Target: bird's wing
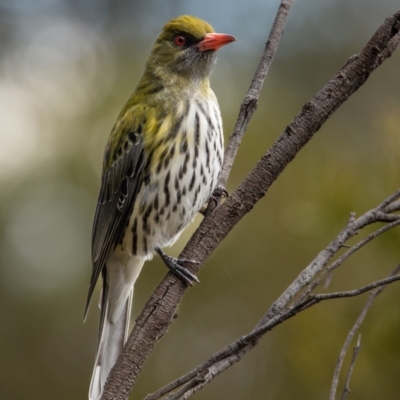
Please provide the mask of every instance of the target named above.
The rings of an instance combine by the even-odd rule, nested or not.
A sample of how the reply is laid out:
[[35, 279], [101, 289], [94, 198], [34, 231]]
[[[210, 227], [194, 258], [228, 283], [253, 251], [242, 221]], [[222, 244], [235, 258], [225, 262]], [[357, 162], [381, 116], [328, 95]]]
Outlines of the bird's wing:
[[129, 220], [142, 177], [142, 172], [145, 162], [145, 157], [143, 147], [143, 137], [142, 132], [144, 119], [137, 115], [139, 110], [134, 109], [121, 118], [115, 126], [108, 141], [104, 157], [104, 165], [99, 196], [94, 221], [92, 236], [92, 260], [93, 266], [85, 312], [86, 317], [90, 300], [98, 278], [105, 265], [108, 255], [121, 240]]

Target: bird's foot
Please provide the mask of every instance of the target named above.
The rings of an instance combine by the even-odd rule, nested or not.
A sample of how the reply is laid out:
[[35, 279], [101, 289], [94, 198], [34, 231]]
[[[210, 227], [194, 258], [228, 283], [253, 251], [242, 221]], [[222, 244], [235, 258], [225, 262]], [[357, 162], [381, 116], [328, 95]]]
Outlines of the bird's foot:
[[[220, 204], [221, 200], [221, 198], [227, 198], [229, 195], [226, 189], [222, 186], [216, 186], [209, 198], [208, 203], [207, 203], [201, 208], [199, 212], [204, 216], [208, 214], [213, 210]], [[209, 207], [209, 203], [213, 203], [213, 204], [210, 209]]]
[[163, 252], [159, 247], [156, 247], [155, 251], [159, 254], [162, 259], [167, 267], [177, 276], [183, 281], [191, 286], [192, 286], [193, 282], [200, 283], [197, 277], [186, 268], [180, 264], [200, 264], [197, 261], [188, 259], [180, 259], [172, 257]]
[[221, 198], [227, 198], [229, 195], [228, 191], [222, 186], [218, 185], [220, 186], [216, 186], [211, 195], [209, 201], [213, 201], [215, 204], [215, 206], [218, 206], [219, 203]]

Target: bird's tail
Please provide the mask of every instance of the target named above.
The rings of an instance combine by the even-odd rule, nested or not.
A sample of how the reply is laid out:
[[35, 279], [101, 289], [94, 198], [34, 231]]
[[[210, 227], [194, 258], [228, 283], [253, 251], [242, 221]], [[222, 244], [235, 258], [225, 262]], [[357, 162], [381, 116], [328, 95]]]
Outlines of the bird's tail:
[[107, 291], [103, 289], [101, 304], [105, 308], [100, 326], [99, 340], [93, 373], [89, 390], [89, 400], [99, 400], [102, 394], [103, 388], [107, 378], [119, 355], [127, 339], [132, 302], [133, 294], [133, 286], [119, 317], [114, 323], [109, 316], [110, 311]]
[[128, 257], [122, 253], [115, 252], [108, 257], [107, 267], [102, 270], [103, 278], [103, 288], [101, 298], [101, 313], [98, 346], [94, 368], [89, 391], [89, 400], [99, 400], [102, 394], [105, 382], [120, 353], [127, 339], [129, 326], [133, 294], [133, 288], [145, 260], [143, 257]]

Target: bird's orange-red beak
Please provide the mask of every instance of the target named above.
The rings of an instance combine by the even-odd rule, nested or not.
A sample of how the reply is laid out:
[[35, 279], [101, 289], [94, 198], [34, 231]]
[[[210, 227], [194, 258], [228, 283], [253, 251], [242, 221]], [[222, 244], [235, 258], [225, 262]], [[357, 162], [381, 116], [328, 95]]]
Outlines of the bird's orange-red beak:
[[219, 48], [236, 40], [232, 35], [219, 33], [208, 33], [202, 41], [197, 44], [197, 48], [198, 47], [200, 51], [214, 50], [215, 51], [219, 49]]

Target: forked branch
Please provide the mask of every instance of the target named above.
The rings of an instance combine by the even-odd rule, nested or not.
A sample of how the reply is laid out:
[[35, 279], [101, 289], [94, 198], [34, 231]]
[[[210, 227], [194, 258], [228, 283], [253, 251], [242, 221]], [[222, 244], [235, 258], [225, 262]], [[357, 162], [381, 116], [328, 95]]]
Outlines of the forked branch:
[[[341, 298], [357, 296], [380, 287], [371, 294], [372, 301], [383, 289], [385, 285], [400, 280], [397, 268], [392, 272], [391, 276], [354, 290], [323, 294], [310, 294], [310, 287], [314, 289], [316, 285], [312, 285], [314, 277], [328, 265], [328, 261], [339, 251], [348, 240], [364, 228], [381, 220], [381, 213], [389, 209], [394, 212], [399, 211], [400, 207], [393, 208], [392, 204], [400, 197], [400, 189], [376, 207], [356, 219], [353, 213], [346, 226], [339, 234], [298, 276], [293, 282], [274, 303], [252, 331], [219, 351], [188, 373], [146, 397], [145, 400], [156, 400], [183, 385], [182, 388], [166, 397], [165, 400], [186, 399], [212, 381], [215, 377], [241, 359], [244, 355], [258, 344], [262, 336], [279, 324], [305, 310], [323, 301]], [[399, 224], [389, 223], [384, 227], [389, 227], [385, 232]], [[400, 224], [400, 215], [387, 213], [396, 218]], [[373, 233], [383, 230], [382, 228], [371, 234], [373, 239], [379, 237]], [[363, 320], [369, 307], [364, 310]], [[295, 297], [296, 301], [292, 302]]]

